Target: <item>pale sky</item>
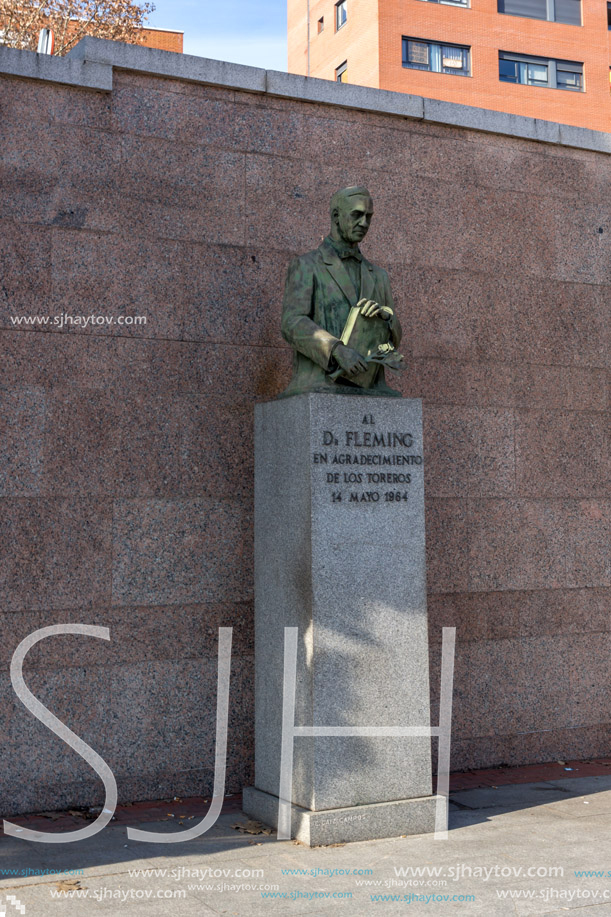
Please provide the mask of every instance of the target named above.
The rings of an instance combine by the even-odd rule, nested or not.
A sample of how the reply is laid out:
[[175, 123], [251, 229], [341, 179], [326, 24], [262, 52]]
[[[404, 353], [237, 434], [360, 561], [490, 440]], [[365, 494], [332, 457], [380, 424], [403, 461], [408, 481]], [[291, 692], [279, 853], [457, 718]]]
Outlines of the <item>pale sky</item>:
[[274, 70], [286, 70], [286, 0], [153, 0], [156, 9], [147, 22], [150, 26], [184, 31], [184, 53], [252, 65]]

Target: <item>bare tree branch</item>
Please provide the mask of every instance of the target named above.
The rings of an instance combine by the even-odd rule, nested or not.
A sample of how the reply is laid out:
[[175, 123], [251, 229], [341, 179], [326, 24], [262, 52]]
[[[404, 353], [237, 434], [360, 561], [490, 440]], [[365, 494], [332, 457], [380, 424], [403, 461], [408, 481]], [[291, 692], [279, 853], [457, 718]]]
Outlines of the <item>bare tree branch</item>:
[[11, 47], [36, 49], [40, 30], [44, 28], [51, 28], [55, 34], [55, 53], [62, 56], [85, 35], [114, 39], [141, 45], [144, 40], [143, 30], [146, 21], [155, 8], [153, 3], [136, 0], [0, 0], [0, 42]]

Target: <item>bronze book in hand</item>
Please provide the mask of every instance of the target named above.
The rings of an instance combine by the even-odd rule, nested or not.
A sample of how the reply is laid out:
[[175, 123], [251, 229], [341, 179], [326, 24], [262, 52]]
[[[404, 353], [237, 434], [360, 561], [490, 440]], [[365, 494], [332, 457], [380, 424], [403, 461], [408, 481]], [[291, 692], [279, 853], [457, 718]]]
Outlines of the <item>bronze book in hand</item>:
[[[341, 338], [342, 344], [358, 352], [369, 364], [366, 371], [355, 376], [351, 377], [346, 376], [343, 370], [339, 368], [331, 374], [331, 379], [336, 382], [340, 377], [348, 379], [353, 384], [366, 389], [373, 385], [379, 372], [379, 364], [387, 365], [395, 370], [402, 358], [394, 349], [390, 341], [390, 330], [388, 322], [377, 316], [371, 317], [366, 317], [362, 315], [360, 306], [356, 305], [351, 308]], [[394, 354], [394, 360], [389, 359]]]

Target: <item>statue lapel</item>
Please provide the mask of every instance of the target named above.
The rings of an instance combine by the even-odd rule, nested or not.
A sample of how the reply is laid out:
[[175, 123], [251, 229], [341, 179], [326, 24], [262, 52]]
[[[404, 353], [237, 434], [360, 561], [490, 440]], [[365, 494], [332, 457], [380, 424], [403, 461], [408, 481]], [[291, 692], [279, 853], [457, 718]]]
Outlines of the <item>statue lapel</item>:
[[351, 306], [356, 305], [358, 299], [356, 290], [341, 260], [333, 248], [325, 242], [320, 246], [324, 263], [327, 269], [349, 302]]
[[375, 278], [373, 265], [370, 263], [363, 257], [361, 265], [361, 284], [360, 299], [374, 300]]

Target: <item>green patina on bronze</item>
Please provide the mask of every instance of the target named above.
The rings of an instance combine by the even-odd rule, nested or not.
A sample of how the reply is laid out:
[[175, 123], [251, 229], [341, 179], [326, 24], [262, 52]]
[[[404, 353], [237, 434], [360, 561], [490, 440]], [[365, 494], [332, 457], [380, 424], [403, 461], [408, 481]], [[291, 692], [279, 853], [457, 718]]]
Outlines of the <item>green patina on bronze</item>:
[[[330, 392], [342, 394], [402, 396], [385, 383], [384, 364], [397, 369], [402, 357], [396, 351], [401, 339], [401, 326], [395, 314], [388, 276], [384, 270], [370, 263], [361, 253], [358, 244], [367, 234], [373, 213], [373, 201], [366, 188], [350, 187], [337, 192], [331, 200], [331, 232], [317, 249], [293, 260], [289, 266], [283, 303], [282, 334], [294, 350], [293, 378], [281, 397], [310, 392]], [[352, 313], [351, 335], [346, 327], [352, 309], [358, 306], [358, 313]]]

